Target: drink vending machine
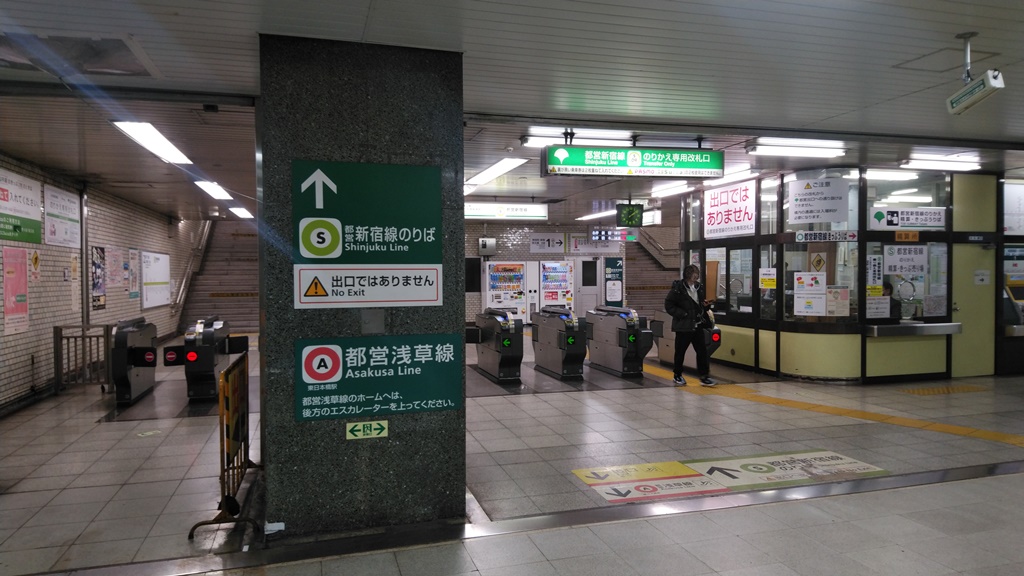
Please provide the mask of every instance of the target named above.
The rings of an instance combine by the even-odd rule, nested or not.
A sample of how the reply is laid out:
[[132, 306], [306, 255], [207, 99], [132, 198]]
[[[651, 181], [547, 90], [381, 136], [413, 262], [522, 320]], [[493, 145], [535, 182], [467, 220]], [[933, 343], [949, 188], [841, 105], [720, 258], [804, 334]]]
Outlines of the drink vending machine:
[[486, 292], [484, 300], [484, 309], [490, 308], [507, 311], [513, 318], [524, 319], [527, 314], [525, 276], [525, 262], [487, 262], [485, 272], [485, 283]]
[[555, 306], [562, 306], [573, 309], [573, 293], [574, 275], [572, 262], [566, 261], [557, 261], [549, 262], [541, 261], [540, 266], [540, 307]]

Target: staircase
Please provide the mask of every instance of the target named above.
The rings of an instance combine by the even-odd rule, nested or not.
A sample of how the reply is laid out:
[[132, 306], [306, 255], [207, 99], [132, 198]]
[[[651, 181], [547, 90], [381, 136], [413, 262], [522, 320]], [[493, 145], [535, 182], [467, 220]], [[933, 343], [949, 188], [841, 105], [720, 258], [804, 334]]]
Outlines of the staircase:
[[[627, 306], [636, 310], [639, 315], [653, 318], [655, 311], [664, 311], [664, 299], [670, 288], [672, 281], [680, 277], [678, 241], [678, 228], [675, 228], [675, 244], [668, 250], [660, 251], [656, 242], [627, 242], [625, 253], [625, 274]], [[659, 259], [652, 255], [651, 250], [659, 251]]]
[[259, 332], [259, 320], [258, 236], [255, 224], [245, 221], [216, 221], [213, 225], [201, 268], [192, 281], [181, 321], [187, 327], [199, 319], [215, 315], [227, 323], [232, 334]]

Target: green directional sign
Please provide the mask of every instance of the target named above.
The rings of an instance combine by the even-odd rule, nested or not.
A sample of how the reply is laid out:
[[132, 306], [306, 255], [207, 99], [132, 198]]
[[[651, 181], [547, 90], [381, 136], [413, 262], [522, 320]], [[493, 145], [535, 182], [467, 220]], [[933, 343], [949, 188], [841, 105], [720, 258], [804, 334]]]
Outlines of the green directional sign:
[[724, 176], [724, 151], [689, 149], [668, 149], [588, 147], [578, 146], [551, 146], [544, 149], [542, 160], [542, 174], [547, 175], [558, 175], [668, 177], [705, 177], [712, 178]]
[[504, 338], [502, 341], [502, 346], [505, 347], [510, 347], [511, 345], [511, 340], [508, 338]]
[[388, 165], [293, 160], [292, 168], [293, 261], [297, 264], [438, 264], [442, 261], [441, 188], [440, 168], [435, 166]]
[[567, 339], [567, 344], [571, 345], [575, 343], [575, 337], [573, 336], [568, 336]]
[[374, 438], [382, 438], [388, 436], [388, 420], [381, 421], [361, 422], [352, 424], [346, 428], [346, 440]]
[[630, 343], [634, 343], [636, 340], [636, 336], [635, 334], [632, 334], [628, 335], [628, 340]]

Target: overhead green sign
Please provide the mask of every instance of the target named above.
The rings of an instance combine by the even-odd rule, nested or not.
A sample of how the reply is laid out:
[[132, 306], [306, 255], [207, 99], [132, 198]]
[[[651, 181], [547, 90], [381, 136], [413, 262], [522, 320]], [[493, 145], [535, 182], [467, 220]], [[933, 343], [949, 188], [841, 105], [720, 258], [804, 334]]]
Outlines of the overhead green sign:
[[463, 407], [463, 383], [464, 346], [460, 334], [420, 334], [369, 337], [297, 340], [294, 345], [295, 363], [295, 416], [297, 421], [367, 417], [425, 411], [456, 410]]
[[653, 149], [564, 146], [550, 146], [545, 148], [542, 160], [542, 171], [544, 175], [631, 176], [654, 177], [707, 177], [712, 178], [724, 176], [724, 151], [689, 149]]

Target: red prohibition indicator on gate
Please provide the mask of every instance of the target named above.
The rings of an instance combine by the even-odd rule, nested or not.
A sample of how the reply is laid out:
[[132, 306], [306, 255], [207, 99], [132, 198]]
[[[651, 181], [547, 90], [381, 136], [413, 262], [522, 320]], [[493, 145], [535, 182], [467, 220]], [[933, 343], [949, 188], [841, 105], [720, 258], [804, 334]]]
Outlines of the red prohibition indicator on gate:
[[177, 354], [171, 350], [166, 350], [165, 353], [165, 363], [171, 363], [175, 362], [177, 358]]
[[302, 355], [302, 372], [304, 382], [310, 384], [333, 382], [340, 380], [342, 365], [341, 357], [342, 353], [340, 346], [332, 345], [316, 345], [303, 348]]
[[194, 351], [190, 351], [186, 353], [186, 360], [190, 362], [194, 362], [197, 361], [198, 357], [198, 353]]
[[155, 361], [155, 353], [153, 352], [147, 352], [144, 354], [144, 358], [147, 363], [154, 363]]

